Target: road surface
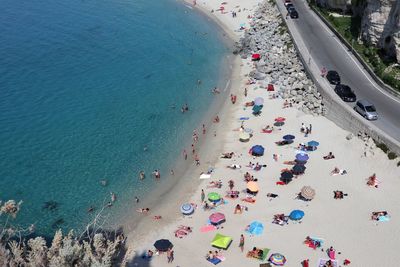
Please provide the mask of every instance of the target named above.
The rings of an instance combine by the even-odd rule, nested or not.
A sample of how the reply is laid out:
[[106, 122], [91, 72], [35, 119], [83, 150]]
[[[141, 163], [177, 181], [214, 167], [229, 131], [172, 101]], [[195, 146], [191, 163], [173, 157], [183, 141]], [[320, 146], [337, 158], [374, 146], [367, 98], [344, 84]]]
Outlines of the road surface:
[[[361, 64], [351, 55], [351, 53], [309, 7], [307, 3], [303, 0], [294, 0], [294, 5], [299, 14], [299, 19], [293, 19], [295, 28], [300, 34], [311, 55], [310, 55], [320, 68], [324, 67], [328, 70], [336, 70], [340, 74], [342, 83], [350, 86], [355, 93], [358, 99], [364, 99], [368, 100], [374, 104], [377, 110], [379, 116], [379, 120], [372, 122], [379, 128], [395, 139], [400, 141], [400, 99], [388, 93], [376, 84], [367, 72], [363, 68]], [[284, 2], [279, 3], [281, 9]], [[356, 103], [348, 103], [353, 107]], [[332, 90], [334, 89], [332, 84]]]

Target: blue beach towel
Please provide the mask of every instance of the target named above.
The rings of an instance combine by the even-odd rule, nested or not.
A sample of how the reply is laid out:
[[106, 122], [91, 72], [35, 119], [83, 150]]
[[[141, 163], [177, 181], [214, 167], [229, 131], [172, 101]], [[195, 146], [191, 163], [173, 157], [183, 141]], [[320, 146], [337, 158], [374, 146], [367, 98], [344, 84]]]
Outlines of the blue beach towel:
[[217, 258], [212, 258], [214, 259], [207, 259], [207, 260], [215, 265], [219, 264], [221, 261], [221, 260]]

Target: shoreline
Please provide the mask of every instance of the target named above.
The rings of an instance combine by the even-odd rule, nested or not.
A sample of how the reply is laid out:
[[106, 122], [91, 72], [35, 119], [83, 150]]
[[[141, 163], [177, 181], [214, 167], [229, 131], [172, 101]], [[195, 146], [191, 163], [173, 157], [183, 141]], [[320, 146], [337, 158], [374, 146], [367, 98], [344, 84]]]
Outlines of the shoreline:
[[[199, 178], [200, 173], [207, 171], [209, 166], [214, 166], [218, 160], [218, 156], [224, 145], [219, 133], [224, 131], [220, 129], [226, 128], [230, 121], [228, 117], [233, 110], [233, 106], [229, 98], [229, 93], [239, 94], [238, 90], [241, 82], [238, 78], [242, 69], [242, 62], [239, 56], [233, 55], [231, 51], [234, 44], [239, 38], [225, 25], [203, 7], [198, 6], [192, 9], [193, 12], [199, 12], [204, 18], [216, 24], [221, 32], [221, 39], [225, 44], [229, 50], [222, 63], [228, 63], [228, 67], [220, 71], [224, 76], [221, 81], [226, 81], [220, 95], [214, 96], [219, 99], [214, 99], [210, 109], [199, 123], [197, 129], [201, 130], [202, 121], [206, 125], [207, 132], [205, 136], [198, 131], [200, 137], [197, 147], [198, 152], [201, 162], [201, 166], [195, 166], [192, 159], [190, 151], [186, 149], [188, 153], [188, 160], [185, 161], [178, 157], [172, 167], [175, 173], [174, 176], [167, 174], [157, 183], [157, 188], [153, 189], [151, 195], [153, 199], [141, 199], [139, 204], [135, 204], [135, 208], [128, 212], [135, 213], [135, 209], [139, 207], [152, 207], [151, 212], [142, 216], [138, 213], [131, 216], [124, 222], [117, 224], [123, 229], [127, 236], [128, 244], [133, 238], [135, 243], [144, 242], [137, 236], [142, 236], [153, 228], [160, 224], [167, 225], [171, 224], [182, 218], [179, 208], [181, 204], [189, 201], [202, 182]], [[213, 124], [211, 115], [217, 115], [221, 118], [221, 122], [217, 124]], [[131, 250], [135, 250], [133, 246], [128, 246], [127, 256], [124, 258], [130, 257]], [[162, 221], [155, 221], [151, 218], [156, 215], [162, 216]], [[183, 5], [188, 6], [189, 1], [181, 0]], [[177, 191], [183, 193], [178, 197], [173, 194]], [[168, 203], [172, 202], [177, 206], [172, 208]], [[214, 131], [217, 131], [217, 137], [213, 136]], [[158, 203], [161, 198], [163, 203]], [[207, 157], [207, 161], [201, 160]]]

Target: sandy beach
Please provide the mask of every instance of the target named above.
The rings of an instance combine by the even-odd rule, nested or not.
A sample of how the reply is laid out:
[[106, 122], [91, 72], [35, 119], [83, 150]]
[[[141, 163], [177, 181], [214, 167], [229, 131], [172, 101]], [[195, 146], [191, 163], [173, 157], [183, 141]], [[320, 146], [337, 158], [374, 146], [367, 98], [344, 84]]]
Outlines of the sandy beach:
[[[400, 187], [399, 170], [395, 161], [388, 160], [387, 155], [377, 148], [373, 149], [373, 154], [365, 155], [365, 146], [373, 146], [372, 140], [366, 141], [358, 137], [346, 138], [350, 134], [322, 116], [313, 116], [302, 112], [296, 104], [284, 109], [284, 99], [271, 97], [277, 92], [269, 92], [257, 83], [248, 85], [248, 73], [254, 69], [254, 63], [249, 59], [242, 59], [238, 56], [233, 67], [230, 93], [237, 95], [236, 103], [232, 104], [228, 94], [218, 114], [220, 122], [211, 124], [200, 150], [200, 166], [193, 166], [182, 176], [186, 183], [172, 187], [170, 193], [160, 196], [159, 205], [148, 214], [142, 214], [145, 218], [140, 224], [128, 229], [128, 251], [125, 262], [129, 266], [214, 266], [206, 258], [208, 251], [219, 251], [220, 266], [259, 266], [275, 253], [283, 254], [287, 260], [284, 266], [302, 266], [302, 261], [309, 259], [309, 266], [318, 266], [319, 259], [329, 259], [327, 252], [331, 246], [335, 249], [337, 266], [344, 266], [344, 261], [349, 260], [349, 266], [397, 266], [400, 257], [394, 249], [400, 236], [398, 228], [399, 198], [397, 191]], [[232, 0], [223, 5], [219, 2], [206, 0], [190, 4], [194, 9], [198, 8], [220, 24], [234, 40], [238, 40], [244, 32], [240, 27], [249, 27], [252, 15], [260, 0]], [[290, 183], [281, 185], [280, 178], [282, 170], [294, 167], [284, 162], [294, 161], [298, 153], [308, 154], [305, 173], [294, 177]], [[174, 261], [168, 264], [166, 253], [155, 255], [149, 260], [141, 258], [148, 249], [155, 251], [154, 242], [160, 239], [169, 239], [173, 245]], [[210, 210], [204, 210], [201, 195], [202, 188], [206, 196], [213, 191], [224, 197], [223, 203]], [[246, 193], [247, 184], [244, 178], [246, 171], [255, 177], [259, 190], [252, 203], [241, 200], [251, 196]], [[304, 211], [304, 217], [299, 220], [288, 220], [287, 224], [280, 225], [273, 223], [274, 215], [279, 214], [289, 215], [294, 210]], [[212, 247], [211, 242], [217, 233], [231, 237], [233, 241], [226, 250]], [[246, 102], [254, 101], [258, 97], [264, 98], [263, 108], [260, 116], [253, 116], [251, 107], [245, 107]], [[311, 201], [300, 200], [297, 195], [305, 185], [315, 189], [315, 195]], [[253, 248], [270, 249], [264, 261], [246, 256]], [[209, 228], [209, 216], [216, 212], [224, 213], [226, 222]], [[263, 225], [263, 232], [259, 235], [246, 232], [246, 227], [256, 220]], [[300, 143], [307, 143], [314, 140], [320, 143], [315, 151], [301, 152], [298, 147]], [[179, 210], [183, 203], [193, 203], [196, 207], [193, 215], [183, 216]], [[242, 124], [253, 132], [249, 142], [239, 142]], [[226, 198], [229, 179], [234, 181], [233, 191], [240, 191], [237, 199]], [[253, 145], [262, 145], [265, 149], [263, 156], [255, 157], [248, 153]], [[387, 221], [371, 220], [371, 214], [376, 211], [388, 211]], [[282, 146], [275, 144], [288, 134], [295, 135], [294, 143]], [[323, 242], [315, 249], [305, 244], [306, 236]], [[174, 233], [182, 225], [191, 227], [191, 231], [176, 237]], [[213, 171], [210, 179], [200, 180], [199, 175], [211, 167]], [[300, 129], [303, 122], [307, 126], [312, 125], [312, 132], [306, 136]], [[377, 177], [376, 187], [367, 185], [368, 178], [375, 173]], [[220, 153], [234, 152], [232, 159], [220, 159]], [[335, 167], [348, 172], [343, 175], [330, 175]], [[285, 118], [283, 126], [273, 126], [277, 117]], [[222, 188], [211, 188], [211, 182], [221, 180]], [[245, 239], [243, 253], [239, 247], [239, 241], [242, 233]], [[334, 191], [343, 191], [343, 199], [334, 199]], [[234, 214], [236, 204], [245, 206], [240, 214]], [[271, 133], [261, 132], [266, 125], [275, 127]], [[263, 166], [259, 171], [249, 166], [249, 162]], [[323, 160], [330, 151], [335, 155], [335, 159]], [[233, 164], [241, 166], [236, 169], [226, 168]], [[153, 218], [158, 215], [163, 216], [158, 221]], [[239, 119], [248, 116], [248, 121]], [[267, 197], [272, 193], [277, 197]], [[234, 18], [232, 11], [237, 13]], [[245, 87], [248, 93], [244, 95]]]

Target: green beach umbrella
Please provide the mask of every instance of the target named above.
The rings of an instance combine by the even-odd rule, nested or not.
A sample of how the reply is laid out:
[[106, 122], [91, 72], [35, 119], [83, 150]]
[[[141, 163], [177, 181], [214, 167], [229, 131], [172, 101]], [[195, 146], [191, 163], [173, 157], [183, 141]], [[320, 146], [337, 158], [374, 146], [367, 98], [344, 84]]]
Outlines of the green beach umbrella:
[[221, 198], [221, 197], [218, 193], [214, 192], [212, 192], [207, 195], [209, 200], [215, 202], [219, 201]]
[[227, 249], [231, 242], [232, 242], [232, 238], [228, 236], [225, 236], [221, 234], [217, 233], [211, 243], [211, 245], [218, 248]]

